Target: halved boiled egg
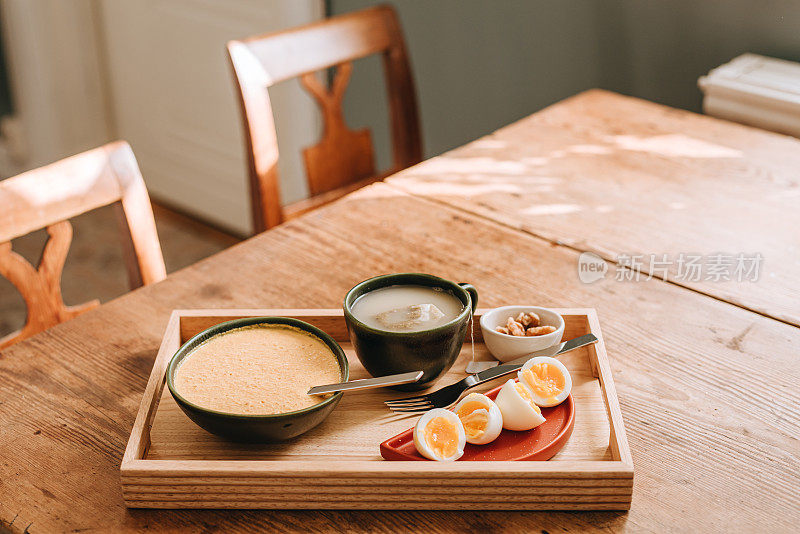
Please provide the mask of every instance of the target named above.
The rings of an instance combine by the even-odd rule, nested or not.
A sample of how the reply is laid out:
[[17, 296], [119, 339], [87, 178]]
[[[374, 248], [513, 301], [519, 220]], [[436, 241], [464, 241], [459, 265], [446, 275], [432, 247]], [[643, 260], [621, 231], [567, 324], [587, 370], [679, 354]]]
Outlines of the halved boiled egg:
[[538, 426], [546, 421], [538, 406], [534, 403], [530, 392], [526, 386], [510, 379], [501, 388], [496, 398], [495, 402], [502, 414], [504, 428], [516, 431], [529, 430]]
[[457, 404], [453, 410], [462, 422], [468, 443], [479, 445], [487, 444], [496, 439], [502, 431], [503, 417], [495, 402], [485, 395], [480, 393], [470, 393]]
[[564, 364], [555, 358], [543, 356], [530, 359], [524, 364], [518, 373], [519, 381], [527, 386], [532, 395], [533, 401], [541, 407], [551, 407], [559, 404], [564, 401], [571, 392], [572, 382], [570, 374]]
[[463, 455], [466, 441], [465, 431], [461, 421], [454, 412], [441, 408], [436, 408], [425, 413], [419, 420], [414, 428], [413, 439], [417, 451], [426, 458], [439, 461], [455, 461]]

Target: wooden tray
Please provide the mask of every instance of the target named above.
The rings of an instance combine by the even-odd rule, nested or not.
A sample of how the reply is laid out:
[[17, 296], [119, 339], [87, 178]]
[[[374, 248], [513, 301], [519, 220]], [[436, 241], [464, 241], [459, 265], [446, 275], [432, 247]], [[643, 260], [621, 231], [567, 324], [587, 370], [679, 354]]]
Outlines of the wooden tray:
[[[418, 415], [405, 416], [389, 412], [382, 402], [402, 395], [388, 389], [347, 393], [332, 414], [318, 427], [288, 443], [264, 445], [234, 444], [201, 430], [182, 413], [163, 384], [168, 361], [181, 344], [205, 328], [237, 317], [277, 315], [300, 318], [323, 329], [340, 343], [350, 359], [351, 379], [368, 377], [351, 347], [341, 310], [286, 310], [282, 309], [210, 310], [175, 310], [169, 321], [121, 465], [121, 483], [126, 506], [138, 508], [373, 509], [556, 510], [622, 510], [630, 508], [634, 469], [596, 312], [592, 309], [559, 309], [566, 322], [564, 340], [592, 331], [601, 341], [560, 356], [572, 375], [576, 415], [573, 434], [563, 449], [549, 461], [489, 462], [389, 462], [380, 458], [379, 443], [413, 425]], [[471, 353], [468, 337], [459, 359], [437, 387], [463, 378]], [[476, 322], [474, 333], [476, 359], [491, 360]], [[500, 384], [507, 376], [474, 389], [483, 392]]]

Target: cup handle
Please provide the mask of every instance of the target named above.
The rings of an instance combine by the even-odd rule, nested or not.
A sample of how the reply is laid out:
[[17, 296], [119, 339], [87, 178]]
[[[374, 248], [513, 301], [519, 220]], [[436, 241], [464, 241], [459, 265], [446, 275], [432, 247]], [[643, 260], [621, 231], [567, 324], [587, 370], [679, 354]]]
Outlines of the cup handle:
[[458, 283], [458, 285], [462, 287], [470, 296], [472, 311], [473, 315], [476, 310], [478, 301], [478, 292], [476, 288], [472, 284], [466, 283]]

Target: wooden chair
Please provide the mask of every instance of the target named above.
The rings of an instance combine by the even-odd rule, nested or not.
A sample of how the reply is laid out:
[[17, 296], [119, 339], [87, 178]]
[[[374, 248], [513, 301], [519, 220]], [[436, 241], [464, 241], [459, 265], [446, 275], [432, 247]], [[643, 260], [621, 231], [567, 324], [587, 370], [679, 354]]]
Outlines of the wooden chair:
[[[239, 91], [249, 163], [252, 213], [255, 233], [262, 231], [421, 161], [421, 140], [415, 90], [401, 29], [395, 12], [389, 6], [380, 6], [330, 18], [320, 22], [268, 35], [228, 43], [229, 56]], [[324, 121], [324, 129], [319, 143], [302, 151], [311, 198], [281, 208], [277, 167], [278, 149], [274, 122], [267, 88], [282, 81], [300, 76], [301, 83], [319, 103]], [[382, 54], [390, 111], [393, 164], [389, 170], [376, 175], [370, 129], [352, 131], [346, 126], [342, 111], [342, 101], [352, 68], [351, 61], [374, 54]], [[330, 89], [324, 86], [314, 73], [335, 66], [337, 70]]]
[[[72, 238], [72, 227], [68, 219], [82, 213], [117, 202], [125, 231], [125, 255], [131, 289], [165, 279], [166, 273], [148, 194], [132, 150], [126, 142], [120, 141], [70, 157], [55, 163], [0, 181], [0, 274], [10, 280], [24, 298], [27, 308], [27, 322], [20, 331], [0, 338], [1, 349], [100, 305], [97, 300], [70, 307], [64, 305], [61, 294], [60, 278]], [[38, 267], [34, 267], [12, 249], [11, 240], [44, 227], [49, 234]]]

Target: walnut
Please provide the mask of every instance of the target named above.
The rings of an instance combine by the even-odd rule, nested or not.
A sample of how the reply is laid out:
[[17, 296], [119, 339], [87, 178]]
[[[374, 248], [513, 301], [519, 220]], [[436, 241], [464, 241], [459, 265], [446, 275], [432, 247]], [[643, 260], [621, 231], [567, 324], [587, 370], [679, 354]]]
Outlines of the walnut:
[[513, 317], [509, 317], [506, 326], [508, 330], [510, 335], [519, 336], [525, 336], [525, 330], [523, 326], [519, 323], [515, 321]]
[[526, 328], [532, 326], [534, 327], [539, 325], [540, 320], [537, 314], [530, 312], [528, 313], [520, 312], [516, 319], [516, 321]]
[[547, 325], [543, 326], [539, 326], [528, 328], [525, 335], [528, 336], [536, 336], [549, 334], [556, 331], [555, 327]]
[[556, 328], [548, 325], [540, 326], [540, 318], [536, 313], [530, 312], [521, 312], [515, 317], [509, 317], [506, 322], [506, 326], [498, 326], [494, 329], [498, 332], [509, 335], [518, 336], [536, 336], [548, 334], [556, 331]]

